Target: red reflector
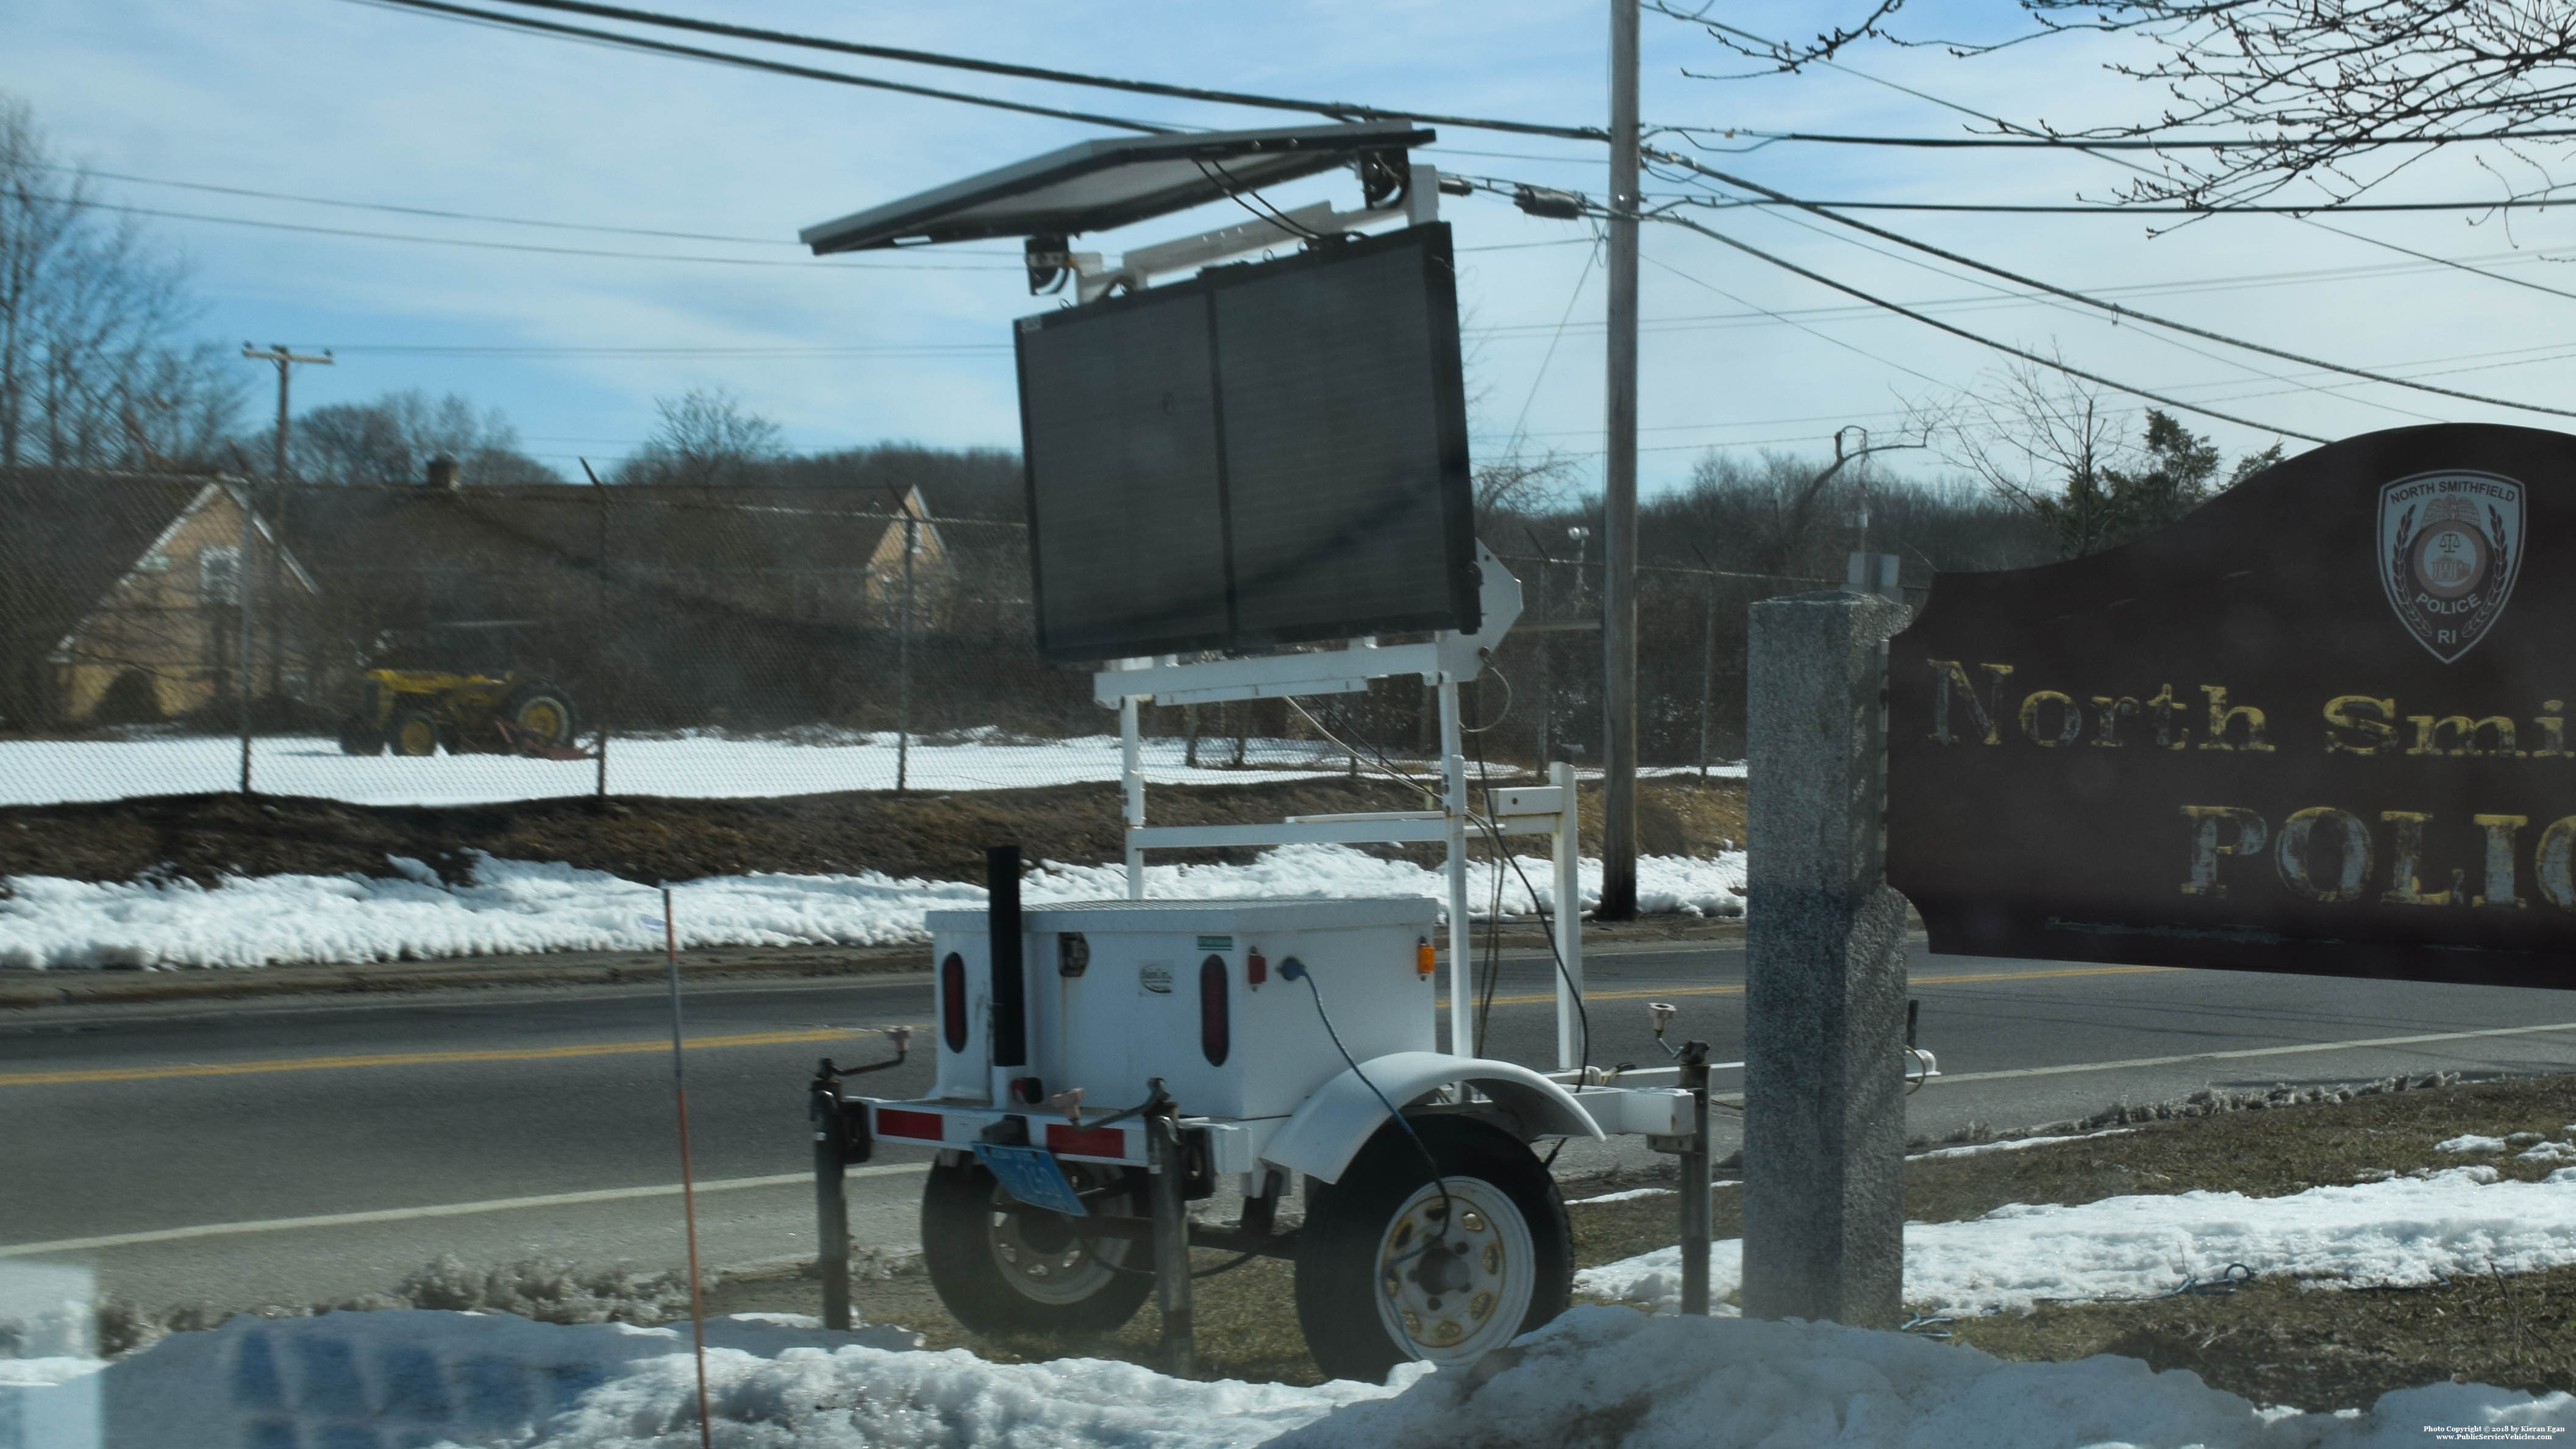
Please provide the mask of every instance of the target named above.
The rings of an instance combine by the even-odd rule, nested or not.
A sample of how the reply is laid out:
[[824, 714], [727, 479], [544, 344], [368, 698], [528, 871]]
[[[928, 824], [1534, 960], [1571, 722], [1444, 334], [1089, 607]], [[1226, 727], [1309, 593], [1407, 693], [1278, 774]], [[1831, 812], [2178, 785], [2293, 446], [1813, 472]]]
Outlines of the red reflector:
[[882, 1137], [896, 1137], [926, 1141], [944, 1141], [945, 1118], [939, 1114], [889, 1108], [878, 1108], [875, 1112], [876, 1134]]
[[1078, 1129], [1066, 1124], [1050, 1124], [1046, 1130], [1046, 1144], [1049, 1150], [1065, 1154], [1123, 1159], [1127, 1155], [1124, 1128], [1116, 1127]]
[[939, 989], [944, 1044], [950, 1052], [962, 1052], [967, 1045], [970, 1025], [967, 997], [966, 969], [961, 955], [951, 951], [941, 965]]

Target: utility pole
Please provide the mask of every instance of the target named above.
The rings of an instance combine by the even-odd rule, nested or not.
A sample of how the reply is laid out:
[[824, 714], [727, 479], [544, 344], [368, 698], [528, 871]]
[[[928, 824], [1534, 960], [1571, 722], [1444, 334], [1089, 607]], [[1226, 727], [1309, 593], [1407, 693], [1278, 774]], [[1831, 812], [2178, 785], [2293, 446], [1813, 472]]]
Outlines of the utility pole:
[[1636, 505], [1640, 126], [1638, 119], [1640, 0], [1611, 0], [1611, 145], [1608, 259], [1603, 618], [1605, 710], [1603, 872], [1597, 919], [1628, 920], [1636, 915], [1635, 773], [1637, 764], [1636, 633]]
[[[243, 490], [243, 516], [237, 566], [238, 622], [236, 685], [240, 739], [239, 790], [245, 795], [252, 793], [252, 658], [255, 634], [254, 564], [257, 548], [260, 502], [254, 489], [246, 484]], [[274, 362], [278, 373], [278, 408], [269, 505], [272, 514], [283, 497], [288, 471], [289, 381], [293, 364], [334, 365], [329, 350], [317, 357], [296, 354], [283, 343], [262, 350], [245, 341], [242, 355], [249, 360]], [[273, 611], [277, 596], [280, 549], [271, 549], [269, 559], [269, 594]], [[273, 680], [279, 668], [281, 634], [275, 621], [271, 623], [270, 663]]]

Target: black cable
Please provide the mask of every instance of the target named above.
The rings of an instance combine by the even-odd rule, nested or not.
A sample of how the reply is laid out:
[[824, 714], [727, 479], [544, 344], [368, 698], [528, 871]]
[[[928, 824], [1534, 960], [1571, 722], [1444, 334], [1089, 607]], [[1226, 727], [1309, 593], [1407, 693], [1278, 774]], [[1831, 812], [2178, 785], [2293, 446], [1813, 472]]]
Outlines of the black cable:
[[2110, 313], [2115, 320], [2126, 318], [2263, 355], [2371, 381], [2482, 404], [2575, 418], [2576, 410], [2513, 401], [2436, 386], [2324, 360], [2249, 341], [2105, 301], [1953, 252], [1829, 210], [1829, 206], [1850, 204], [1807, 202], [1758, 183], [1734, 176], [1675, 153], [1655, 152], [1654, 157], [1875, 237], [2019, 285]]
[[1314, 101], [1111, 77], [925, 51], [836, 40], [574, 0], [504, 0], [512, 4], [782, 45], [1064, 84], [1258, 108], [1299, 111], [1344, 120], [1411, 120], [1501, 132], [1607, 142], [1610, 133], [1598, 127], [1573, 127], [1387, 109], [1342, 102]]
[[1410, 1139], [1421, 1154], [1442, 1199], [1443, 1219], [1440, 1233], [1422, 1247], [1398, 1259], [1402, 1261], [1419, 1255], [1445, 1239], [1455, 1218], [1454, 1208], [1438, 1161], [1409, 1119], [1404, 1116], [1359, 1066], [1339, 1037], [1321, 1000], [1320, 989], [1308, 967], [1294, 956], [1281, 962], [1280, 973], [1283, 979], [1304, 980], [1329, 1038], [1352, 1072], [1371, 1092]]
[[583, 40], [617, 47], [878, 90], [894, 92], [1152, 134], [1178, 134], [1180, 129], [1121, 118], [973, 95], [843, 73], [482, 10], [437, 0], [352, 0], [356, 3], [416, 11], [507, 28]]
[[1193, 163], [1204, 177], [1217, 185], [1227, 197], [1259, 219], [1272, 222], [1293, 234], [1310, 241], [1326, 241], [1326, 234], [1315, 231], [1296, 221], [1255, 190], [1249, 191], [1220, 164], [1194, 156]]

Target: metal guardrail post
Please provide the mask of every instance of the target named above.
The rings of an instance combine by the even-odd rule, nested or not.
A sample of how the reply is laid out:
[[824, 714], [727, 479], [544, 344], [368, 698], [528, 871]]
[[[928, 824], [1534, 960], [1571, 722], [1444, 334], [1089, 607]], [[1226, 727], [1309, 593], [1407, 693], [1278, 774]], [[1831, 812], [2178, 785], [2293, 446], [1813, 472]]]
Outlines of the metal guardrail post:
[[1711, 1312], [1710, 1251], [1712, 1235], [1710, 1191], [1710, 1127], [1708, 1097], [1709, 1066], [1707, 1044], [1694, 1041], [1686, 1045], [1680, 1059], [1679, 1085], [1690, 1093], [1692, 1122], [1686, 1149], [1677, 1157], [1681, 1188], [1679, 1240], [1682, 1259], [1681, 1312], [1687, 1315], [1706, 1316]]
[[822, 1321], [827, 1330], [847, 1331], [852, 1327], [850, 1292], [850, 1235], [846, 1205], [840, 1079], [826, 1058], [811, 1087], [818, 1235], [818, 1270], [822, 1285]]
[[1152, 1205], [1153, 1249], [1157, 1303], [1162, 1320], [1159, 1350], [1164, 1372], [1177, 1378], [1196, 1376], [1188, 1237], [1187, 1172], [1178, 1126], [1176, 1105], [1165, 1103], [1147, 1114]]

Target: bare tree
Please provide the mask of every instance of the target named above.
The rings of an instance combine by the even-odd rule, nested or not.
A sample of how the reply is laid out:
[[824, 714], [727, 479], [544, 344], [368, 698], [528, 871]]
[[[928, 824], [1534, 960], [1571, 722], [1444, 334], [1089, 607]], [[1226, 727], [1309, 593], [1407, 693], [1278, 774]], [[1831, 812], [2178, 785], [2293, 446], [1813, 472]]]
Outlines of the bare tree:
[[1501, 457], [1476, 465], [1473, 471], [1474, 506], [1480, 524], [1503, 515], [1526, 516], [1549, 513], [1563, 508], [1571, 497], [1576, 483], [1575, 461], [1554, 450], [1533, 456], [1514, 449]]
[[422, 481], [429, 460], [443, 456], [457, 460], [466, 479], [477, 483], [542, 483], [563, 481], [560, 475], [518, 450], [519, 435], [497, 407], [479, 412], [469, 400], [452, 393], [433, 400], [417, 389], [389, 392], [371, 402], [329, 405], [311, 409], [296, 420], [290, 442], [292, 464], [301, 476], [315, 481], [400, 483]]
[[202, 461], [229, 425], [244, 384], [224, 373], [211, 350], [174, 340], [194, 315], [183, 263], [155, 252], [133, 221], [111, 223], [94, 203], [85, 173], [57, 161], [25, 103], [0, 96], [0, 464], [183, 466]]
[[1854, 0], [1855, 20], [1796, 43], [1764, 39], [1710, 17], [1711, 6], [1650, 0], [1650, 8], [1703, 26], [1720, 45], [1773, 71], [1802, 71], [1866, 40], [1941, 47], [1964, 57], [2073, 32], [2133, 33], [2162, 52], [2155, 60], [2111, 64], [2111, 71], [2162, 89], [2167, 100], [2153, 121], [2072, 131], [2007, 125], [2004, 133], [2073, 141], [2154, 139], [2175, 143], [2156, 152], [2164, 174], [2132, 179], [2120, 194], [2125, 201], [2216, 208], [2253, 202], [2302, 181], [2316, 187], [2319, 207], [2350, 199], [2443, 146], [2484, 142], [2477, 163], [2499, 182], [2499, 200], [2556, 190], [2543, 149], [2562, 150], [2576, 115], [2576, 9], [2543, 0], [2019, 0], [2035, 27], [2000, 41], [1960, 42], [1899, 33], [1893, 22], [1904, 0]]
[[2222, 482], [2220, 449], [2159, 409], [2146, 409], [2137, 443], [2128, 441], [2129, 416], [2086, 382], [2036, 364], [2016, 361], [1995, 386], [1928, 420], [1942, 458], [1970, 472], [2005, 499], [2051, 527], [2063, 558], [2088, 555], [2163, 528], [2236, 483], [2282, 460], [2279, 443], [2242, 458]]
[[762, 466], [777, 459], [782, 453], [782, 432], [776, 423], [748, 409], [741, 401], [723, 389], [693, 388], [677, 398], [656, 398], [655, 405], [662, 418], [651, 440], [620, 467], [621, 481], [724, 485], [748, 482]]

